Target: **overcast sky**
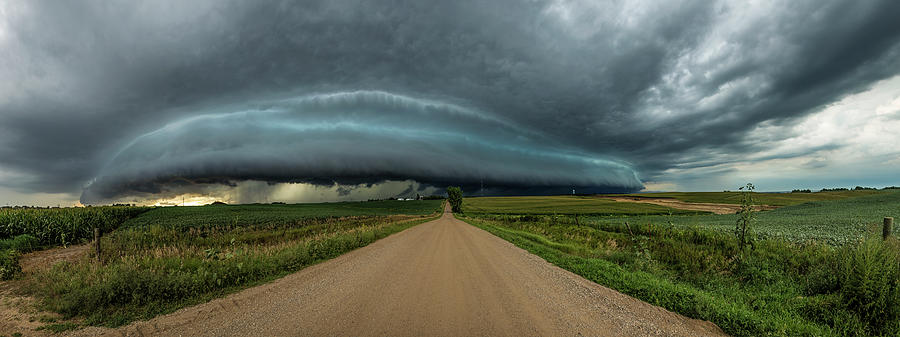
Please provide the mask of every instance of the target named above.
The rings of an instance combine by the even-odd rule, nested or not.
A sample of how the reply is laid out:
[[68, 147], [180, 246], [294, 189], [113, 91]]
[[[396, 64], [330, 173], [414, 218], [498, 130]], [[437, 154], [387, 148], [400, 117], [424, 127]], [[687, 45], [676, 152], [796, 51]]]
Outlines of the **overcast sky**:
[[896, 1], [399, 1], [0, 1], [0, 203], [44, 205], [141, 201], [203, 195], [235, 202], [337, 200], [437, 192], [449, 183], [493, 193], [565, 193], [570, 190], [607, 192], [649, 190], [720, 191], [751, 182], [768, 191], [808, 188], [900, 185], [900, 2]]

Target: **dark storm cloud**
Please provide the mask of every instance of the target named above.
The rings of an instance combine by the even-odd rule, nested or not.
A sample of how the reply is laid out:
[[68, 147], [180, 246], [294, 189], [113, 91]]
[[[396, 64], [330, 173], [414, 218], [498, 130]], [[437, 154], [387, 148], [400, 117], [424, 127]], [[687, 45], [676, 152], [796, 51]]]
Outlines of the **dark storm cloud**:
[[[27, 192], [77, 192], [85, 185], [88, 199], [160, 190], [176, 182], [232, 182], [243, 179], [326, 183], [339, 179], [351, 184], [410, 178], [433, 183], [479, 184], [484, 170], [474, 163], [426, 160], [435, 151], [457, 160], [484, 161], [496, 176], [498, 188], [535, 185], [534, 180], [559, 175], [554, 185], [597, 184], [613, 188], [635, 188], [634, 174], [623, 174], [619, 168], [634, 169], [639, 178], [652, 178], [667, 169], [704, 162], [712, 166], [761, 149], [765, 143], [744, 138], [755, 125], [787, 123], [900, 71], [898, 1], [795, 1], [773, 4], [697, 1], [645, 2], [545, 1], [331, 1], [239, 2], [208, 1], [135, 3], [31, 1], [6, 4], [0, 15], [0, 78], [0, 170], [16, 173], [18, 178], [0, 183]], [[313, 109], [283, 103], [290, 98], [372, 91], [417, 102], [424, 100], [474, 114], [441, 123], [411, 107], [396, 108], [372, 97]], [[326, 153], [301, 146], [313, 139], [353, 142], [356, 152]], [[369, 155], [391, 150], [410, 165], [378, 165]], [[359, 126], [323, 127], [286, 132], [282, 125], [326, 124], [354, 120]], [[568, 155], [567, 171], [554, 168], [545, 153]], [[315, 167], [305, 167], [289, 155], [316, 158]], [[583, 176], [589, 160], [601, 162], [590, 177]], [[164, 134], [185, 141], [181, 144], [157, 135]], [[454, 137], [433, 137], [443, 129]], [[775, 134], [772, 142], [793, 136]], [[375, 129], [394, 125], [393, 133]]]
[[[478, 112], [439, 102], [411, 98], [380, 92], [362, 91], [337, 94], [315, 95], [264, 102], [237, 112], [211, 113], [185, 119], [139, 137], [115, 155], [86, 189], [81, 199], [82, 203], [96, 203], [120, 198], [131, 193], [162, 193], [184, 179], [199, 183], [211, 177], [238, 180], [260, 180], [274, 182], [300, 182], [329, 186], [335, 183], [350, 185], [410, 179], [434, 186], [459, 183], [471, 185], [475, 182], [527, 193], [533, 189], [560, 193], [572, 188], [628, 190], [641, 189], [640, 181], [627, 164], [593, 155], [589, 156], [557, 146], [550, 147], [543, 137]], [[400, 195], [413, 193], [412, 186]]]

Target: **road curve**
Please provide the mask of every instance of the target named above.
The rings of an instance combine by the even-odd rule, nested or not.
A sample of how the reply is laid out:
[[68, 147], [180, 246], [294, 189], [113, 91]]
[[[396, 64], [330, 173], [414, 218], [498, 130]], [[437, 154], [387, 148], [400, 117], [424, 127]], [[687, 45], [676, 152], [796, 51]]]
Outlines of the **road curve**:
[[719, 328], [711, 323], [687, 318], [603, 287], [557, 267], [493, 235], [456, 219], [446, 211], [440, 219], [416, 226], [326, 262], [312, 266], [268, 284], [248, 289], [223, 298], [114, 330], [94, 327], [74, 332], [78, 335], [245, 336], [578, 336], [668, 335], [681, 336], [724, 335]]

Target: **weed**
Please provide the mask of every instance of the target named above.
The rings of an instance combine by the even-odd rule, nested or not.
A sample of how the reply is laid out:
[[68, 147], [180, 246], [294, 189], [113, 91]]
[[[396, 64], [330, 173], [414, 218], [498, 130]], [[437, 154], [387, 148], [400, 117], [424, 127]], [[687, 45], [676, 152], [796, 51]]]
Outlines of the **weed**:
[[19, 260], [20, 254], [17, 250], [13, 249], [7, 249], [3, 250], [0, 250], [0, 280], [8, 280], [13, 278], [21, 272], [21, 268], [19, 264]]
[[738, 218], [736, 222], [735, 233], [738, 239], [740, 252], [743, 253], [744, 247], [748, 245], [752, 245], [752, 238], [751, 225], [755, 218], [753, 194], [755, 187], [753, 184], [749, 183], [739, 188], [741, 192], [741, 209], [738, 214]]

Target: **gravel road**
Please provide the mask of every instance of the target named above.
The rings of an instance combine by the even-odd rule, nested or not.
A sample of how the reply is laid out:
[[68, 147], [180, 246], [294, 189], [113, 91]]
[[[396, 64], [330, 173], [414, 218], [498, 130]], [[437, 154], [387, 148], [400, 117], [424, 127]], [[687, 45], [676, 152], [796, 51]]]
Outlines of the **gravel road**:
[[484, 231], [460, 221], [446, 211], [440, 219], [416, 226], [329, 261], [315, 265], [268, 284], [248, 289], [217, 300], [114, 330], [94, 327], [72, 332], [76, 335], [139, 336], [159, 335], [172, 336], [528, 336], [645, 336], [649, 335], [684, 336], [725, 335], [713, 323], [688, 318], [648, 304], [581, 278]]

